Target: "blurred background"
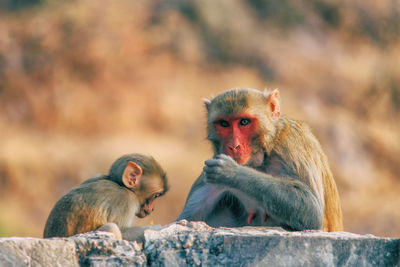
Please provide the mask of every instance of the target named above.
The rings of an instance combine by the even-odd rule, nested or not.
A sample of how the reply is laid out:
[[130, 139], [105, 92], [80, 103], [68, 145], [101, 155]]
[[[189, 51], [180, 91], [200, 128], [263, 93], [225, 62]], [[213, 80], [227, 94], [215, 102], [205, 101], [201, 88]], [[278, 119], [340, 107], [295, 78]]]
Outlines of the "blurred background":
[[167, 171], [171, 186], [169, 193], [160, 199], [155, 212], [146, 219], [136, 219], [136, 225], [166, 224], [175, 220], [180, 213], [191, 185], [200, 173], [204, 162], [212, 156], [211, 146], [205, 139], [205, 111], [202, 100], [234, 87], [280, 88], [282, 102], [282, 112], [288, 116], [308, 122], [328, 156], [341, 195], [345, 231], [395, 237], [400, 236], [400, 2], [395, 0], [334, 1], [330, 0], [275, 1], [259, 0], [140, 1], [124, 0], [102, 1], [0, 0], [0, 236], [26, 236], [41, 237], [44, 225], [51, 208], [60, 197], [82, 181], [98, 173], [106, 173], [114, 160], [125, 153], [140, 152], [153, 155]]

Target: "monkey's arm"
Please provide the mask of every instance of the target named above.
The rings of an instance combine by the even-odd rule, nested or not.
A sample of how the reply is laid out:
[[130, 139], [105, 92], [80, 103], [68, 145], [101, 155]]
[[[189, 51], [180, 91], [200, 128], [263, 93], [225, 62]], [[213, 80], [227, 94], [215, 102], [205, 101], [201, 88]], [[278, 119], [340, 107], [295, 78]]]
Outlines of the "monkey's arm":
[[323, 221], [323, 205], [311, 188], [296, 177], [275, 177], [271, 175], [260, 172], [254, 169], [237, 164], [233, 159], [226, 155], [219, 155], [214, 159], [206, 161], [206, 165], [204, 170], [207, 183], [217, 184], [233, 188], [242, 192], [255, 199], [266, 210], [267, 214], [280, 222], [283, 226], [287, 226], [294, 230], [317, 229], [321, 229]]
[[178, 218], [177, 221], [185, 219], [191, 221], [204, 221], [207, 215], [213, 204], [214, 199], [211, 197], [215, 191], [215, 187], [205, 183], [204, 181], [206, 177], [204, 171], [197, 179], [193, 185], [188, 195], [184, 208], [182, 212]]

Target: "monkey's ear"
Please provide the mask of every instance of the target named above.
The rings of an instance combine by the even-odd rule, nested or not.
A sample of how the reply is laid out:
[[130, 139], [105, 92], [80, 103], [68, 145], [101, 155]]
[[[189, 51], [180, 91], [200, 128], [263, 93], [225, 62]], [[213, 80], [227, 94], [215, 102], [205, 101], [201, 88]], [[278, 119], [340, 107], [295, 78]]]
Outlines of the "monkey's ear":
[[268, 96], [267, 94], [267, 103], [271, 118], [274, 120], [278, 119], [280, 116], [280, 106], [279, 97], [279, 93], [278, 89], [274, 89]]
[[204, 98], [203, 101], [205, 106], [207, 110], [208, 111], [209, 111], [210, 103], [211, 105], [211, 100]]
[[133, 189], [137, 187], [140, 182], [142, 175], [142, 169], [139, 165], [134, 162], [130, 161], [125, 168], [125, 169], [122, 176], [122, 181], [125, 186], [130, 189]]

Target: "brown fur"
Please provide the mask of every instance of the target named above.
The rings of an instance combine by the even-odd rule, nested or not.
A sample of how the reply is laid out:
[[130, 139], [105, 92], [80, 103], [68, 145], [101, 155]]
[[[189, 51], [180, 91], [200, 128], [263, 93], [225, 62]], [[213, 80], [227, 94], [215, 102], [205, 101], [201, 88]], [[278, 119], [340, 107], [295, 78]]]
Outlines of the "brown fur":
[[[300, 179], [307, 183], [314, 191], [324, 204], [324, 214], [323, 231], [343, 231], [342, 220], [342, 214], [340, 205], [340, 201], [336, 185], [325, 155], [318, 141], [312, 134], [309, 128], [305, 123], [281, 117], [276, 128], [276, 135], [273, 141], [273, 150], [287, 162], [292, 162], [291, 167]], [[315, 164], [315, 166], [307, 166], [308, 163], [310, 165]]]
[[[130, 227], [137, 213], [144, 204], [146, 200], [152, 197], [156, 193], [160, 195], [164, 194], [168, 189], [166, 174], [155, 160], [151, 157], [138, 154], [130, 154], [119, 158], [112, 166], [108, 175], [101, 175], [88, 179], [65, 195], [56, 203], [47, 220], [44, 232], [44, 237], [63, 237], [93, 231], [108, 223], [114, 223], [121, 228], [126, 228]], [[142, 180], [138, 189], [130, 189], [124, 186], [121, 176], [129, 161], [136, 162], [142, 169], [144, 174]]]
[[269, 91], [262, 93], [253, 89], [235, 89], [222, 93], [211, 101], [206, 100], [205, 102], [208, 113], [208, 138], [213, 144], [215, 155], [222, 153], [219, 138], [215, 131], [213, 124], [216, 117], [222, 114], [227, 115], [236, 114], [244, 112], [256, 115], [259, 120], [260, 127], [257, 139], [253, 143], [255, 153], [263, 148], [268, 158], [271, 154], [278, 155], [283, 160], [290, 170], [293, 173], [301, 180], [311, 187], [314, 192], [319, 199], [324, 209], [324, 216], [322, 229], [326, 231], [339, 231], [343, 230], [342, 221], [342, 216], [338, 191], [325, 155], [318, 141], [311, 132], [309, 128], [305, 123], [287, 118], [283, 116], [276, 120], [274, 120], [268, 115], [269, 109], [268, 103], [270, 95]]

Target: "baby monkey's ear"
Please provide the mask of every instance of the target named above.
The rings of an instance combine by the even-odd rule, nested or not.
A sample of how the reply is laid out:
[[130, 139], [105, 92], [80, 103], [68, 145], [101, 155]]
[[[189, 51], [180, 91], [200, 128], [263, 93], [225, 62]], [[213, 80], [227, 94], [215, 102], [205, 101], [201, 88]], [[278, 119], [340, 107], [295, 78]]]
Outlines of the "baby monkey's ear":
[[122, 181], [125, 186], [130, 189], [133, 189], [137, 188], [140, 182], [142, 175], [142, 169], [139, 165], [132, 161], [130, 161], [125, 168], [125, 169], [122, 176]]

